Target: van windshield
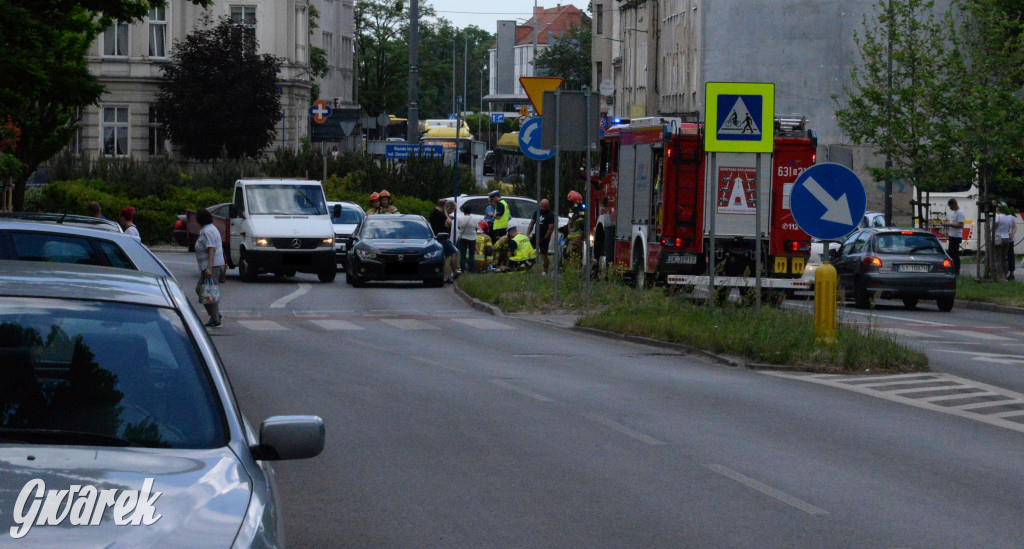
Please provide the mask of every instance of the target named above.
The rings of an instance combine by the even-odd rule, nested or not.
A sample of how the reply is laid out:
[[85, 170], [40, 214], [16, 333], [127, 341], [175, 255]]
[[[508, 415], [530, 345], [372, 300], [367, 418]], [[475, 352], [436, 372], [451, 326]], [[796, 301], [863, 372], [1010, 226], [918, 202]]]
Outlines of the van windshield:
[[327, 211], [325, 199], [322, 189], [319, 185], [303, 184], [276, 184], [272, 185], [254, 185], [245, 187], [249, 212], [253, 214], [306, 215], [326, 215]]

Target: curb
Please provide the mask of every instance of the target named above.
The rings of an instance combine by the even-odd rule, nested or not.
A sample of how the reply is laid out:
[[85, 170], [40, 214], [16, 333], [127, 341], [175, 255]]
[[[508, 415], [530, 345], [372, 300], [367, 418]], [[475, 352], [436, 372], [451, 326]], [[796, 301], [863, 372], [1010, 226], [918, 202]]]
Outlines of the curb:
[[964, 308], [1006, 314], [1024, 315], [1024, 307], [1019, 307], [1003, 305], [979, 301], [969, 300], [960, 300], [955, 303]]
[[574, 326], [568, 329], [581, 332], [610, 339], [618, 339], [640, 344], [661, 348], [667, 347], [676, 350], [699, 355], [704, 356], [722, 364], [732, 367], [751, 367], [751, 364], [743, 362], [737, 359], [725, 355], [721, 355], [701, 349], [682, 344], [668, 342], [651, 338], [623, 334], [587, 327]]
[[496, 306], [484, 302], [478, 299], [472, 297], [458, 287], [457, 283], [452, 283], [454, 293], [468, 303], [471, 307], [497, 317], [503, 317], [505, 316], [502, 310]]

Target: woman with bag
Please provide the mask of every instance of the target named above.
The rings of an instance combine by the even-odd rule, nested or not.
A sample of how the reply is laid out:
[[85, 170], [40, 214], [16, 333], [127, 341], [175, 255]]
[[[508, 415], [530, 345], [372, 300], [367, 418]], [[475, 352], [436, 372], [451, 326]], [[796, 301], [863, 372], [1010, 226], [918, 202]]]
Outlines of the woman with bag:
[[216, 282], [222, 275], [225, 268], [221, 235], [217, 228], [213, 225], [211, 213], [207, 209], [203, 208], [197, 211], [197, 221], [202, 226], [195, 245], [196, 258], [200, 272], [196, 290], [200, 303], [206, 308], [211, 320], [204, 325], [208, 328], [220, 328], [222, 317], [219, 312], [220, 292]]

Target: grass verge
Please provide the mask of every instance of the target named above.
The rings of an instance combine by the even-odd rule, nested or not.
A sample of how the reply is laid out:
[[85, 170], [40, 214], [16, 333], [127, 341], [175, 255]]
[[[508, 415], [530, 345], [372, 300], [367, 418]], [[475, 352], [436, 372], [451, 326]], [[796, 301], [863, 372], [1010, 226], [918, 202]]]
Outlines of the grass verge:
[[967, 277], [958, 277], [956, 299], [979, 301], [1011, 306], [1024, 307], [1024, 284], [1018, 281], [1006, 281], [1000, 282], [980, 281]]
[[617, 333], [651, 338], [744, 358], [752, 362], [795, 366], [805, 370], [824, 373], [901, 373], [927, 371], [927, 359], [925, 355], [900, 343], [890, 336], [858, 328], [838, 327], [836, 344], [831, 346], [815, 345], [812, 317], [805, 312], [765, 307], [760, 311], [729, 304], [710, 313], [703, 304], [668, 295], [663, 289], [638, 290], [617, 282], [597, 281], [593, 282], [590, 300], [586, 298], [582, 278], [571, 274], [561, 277], [559, 283], [560, 307], [553, 304], [553, 281], [528, 273], [511, 273], [496, 275], [467, 275], [458, 279], [459, 286], [470, 295], [498, 306], [507, 312], [568, 312], [582, 315], [577, 325]]

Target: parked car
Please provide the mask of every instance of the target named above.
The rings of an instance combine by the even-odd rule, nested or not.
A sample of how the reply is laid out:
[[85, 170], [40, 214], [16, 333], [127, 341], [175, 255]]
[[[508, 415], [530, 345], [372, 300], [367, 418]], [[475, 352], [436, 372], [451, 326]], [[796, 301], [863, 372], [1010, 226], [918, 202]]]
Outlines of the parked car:
[[[283, 544], [283, 524], [271, 461], [314, 457], [322, 451], [326, 437], [323, 421], [317, 416], [273, 416], [262, 423], [257, 435], [241, 413], [215, 347], [178, 286], [165, 277], [104, 267], [0, 261], [0, 412], [0, 492], [14, 496], [29, 489], [69, 491], [67, 505], [84, 500], [88, 489], [102, 502], [108, 493], [128, 502], [128, 511], [150, 508], [149, 520], [138, 526], [115, 525], [116, 512], [94, 513], [92, 526], [77, 526], [66, 520], [52, 526], [33, 520], [39, 504], [25, 505], [25, 515], [8, 515], [6, 524], [26, 531], [22, 541], [34, 546], [73, 547], [145, 547], [163, 545], [173, 539], [174, 545], [200, 547], [276, 547]], [[137, 498], [118, 497], [136, 491]]]
[[374, 215], [364, 217], [351, 236], [346, 266], [346, 282], [358, 287], [370, 280], [420, 280], [429, 286], [441, 287], [444, 283], [444, 274], [442, 246], [435, 237], [427, 221], [420, 215]]
[[[201, 227], [196, 220], [196, 210], [189, 210], [184, 214], [179, 214], [172, 230], [172, 238], [175, 243], [181, 246], [187, 246], [189, 252], [193, 252]], [[229, 209], [232, 203], [224, 203], [211, 206], [207, 208], [214, 217], [214, 223], [221, 230], [222, 240], [226, 243], [230, 232], [229, 228], [230, 224]]]
[[[331, 214], [331, 218], [334, 228], [334, 246], [337, 264], [343, 269], [347, 255], [347, 243], [357, 225], [366, 216], [364, 211], [357, 203], [346, 201], [342, 202], [327, 202], [328, 210]], [[340, 211], [335, 209], [335, 205], [339, 206]], [[339, 216], [334, 216], [334, 213], [339, 213]]]
[[[511, 218], [509, 226], [516, 226], [521, 233], [525, 234], [530, 224], [531, 219], [538, 208], [536, 200], [531, 198], [512, 196], [503, 196], [502, 198], [509, 205]], [[487, 196], [477, 196], [459, 195], [456, 200], [458, 215], [462, 215], [461, 210], [462, 205], [468, 203], [471, 211], [471, 221], [474, 226], [484, 217], [485, 210], [489, 200]], [[549, 249], [549, 253], [553, 253], [558, 242], [559, 230], [552, 233]], [[559, 229], [566, 227], [568, 223], [568, 217], [558, 217]]]
[[889, 228], [865, 228], [855, 232], [838, 249], [830, 252], [831, 262], [837, 271], [839, 287], [855, 300], [857, 307], [868, 308], [875, 297], [902, 299], [906, 308], [915, 308], [920, 299], [936, 299], [939, 310], [949, 312], [954, 306], [956, 282], [953, 264], [937, 238], [927, 230], [905, 230]]
[[123, 233], [123, 229], [118, 222], [102, 218], [88, 216], [56, 213], [16, 212], [5, 212], [0, 214], [0, 220], [10, 219], [11, 220], [21, 220], [45, 222], [68, 226], [88, 228], [110, 232]]
[[857, 228], [840, 238], [835, 240], [824, 241], [816, 238], [812, 238], [811, 243], [811, 252], [810, 256], [805, 264], [805, 268], [802, 280], [809, 282], [810, 286], [813, 290], [816, 270], [828, 256], [832, 250], [838, 250], [842, 243], [851, 235], [859, 229], [871, 227], [874, 228], [886, 228], [884, 213], [880, 212], [866, 212], [862, 217]]
[[0, 219], [0, 259], [56, 263], [67, 263], [105, 266], [136, 270], [173, 278], [173, 274], [150, 250], [134, 237], [107, 229], [96, 229], [67, 224], [58, 224], [42, 221]]
[[483, 162], [483, 175], [494, 175], [495, 171], [495, 155], [493, 150], [491, 150], [486, 152]]

